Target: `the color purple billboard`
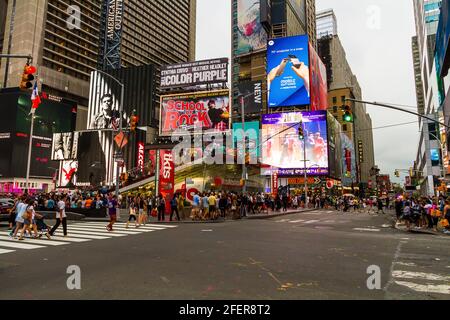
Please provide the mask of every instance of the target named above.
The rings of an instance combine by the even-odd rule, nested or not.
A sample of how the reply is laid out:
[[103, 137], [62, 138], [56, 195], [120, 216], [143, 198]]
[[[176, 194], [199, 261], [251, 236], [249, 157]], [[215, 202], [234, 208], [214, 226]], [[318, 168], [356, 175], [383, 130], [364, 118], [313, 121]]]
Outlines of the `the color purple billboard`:
[[[262, 124], [262, 139], [263, 143], [262, 150], [263, 154], [262, 159], [262, 163], [271, 167], [271, 172], [276, 171], [279, 176], [300, 176], [304, 174], [305, 166], [305, 146], [306, 148], [306, 164], [307, 174], [311, 176], [318, 176], [329, 175], [328, 141], [327, 128], [327, 111], [315, 111], [313, 112], [298, 112], [269, 114], [263, 115]], [[304, 131], [304, 141], [299, 138], [299, 128], [302, 123]]]

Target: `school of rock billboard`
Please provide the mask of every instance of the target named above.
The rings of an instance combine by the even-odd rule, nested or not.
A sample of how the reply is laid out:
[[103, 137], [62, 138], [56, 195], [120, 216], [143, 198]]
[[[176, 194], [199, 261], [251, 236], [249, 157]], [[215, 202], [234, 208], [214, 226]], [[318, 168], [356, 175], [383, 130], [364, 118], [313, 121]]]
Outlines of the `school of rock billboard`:
[[221, 90], [219, 91], [212, 91], [161, 96], [160, 119], [160, 136], [169, 136], [176, 131], [181, 134], [185, 132], [186, 134], [193, 133], [195, 127], [201, 127], [202, 131], [211, 130], [219, 132], [226, 132], [230, 130], [230, 117], [231, 119], [229, 90]]
[[238, 27], [237, 46], [235, 53], [237, 56], [264, 49], [267, 43], [267, 34], [261, 23], [261, 5], [260, 0], [238, 0], [238, 11], [237, 23]]
[[[263, 115], [262, 124], [262, 163], [266, 166], [270, 166], [276, 169], [278, 176], [300, 176], [304, 174], [305, 163], [304, 148], [306, 143], [307, 174], [313, 176], [320, 176], [329, 175], [328, 139], [327, 124], [327, 111], [315, 111], [313, 112], [297, 112], [270, 114]], [[300, 123], [303, 123], [305, 140], [300, 140], [299, 135], [299, 129]], [[270, 168], [262, 175], [270, 175]]]
[[178, 88], [201, 85], [219, 83], [228, 83], [228, 66], [229, 62], [228, 58], [220, 58], [218, 59], [206, 60], [163, 66], [161, 68], [161, 89]]

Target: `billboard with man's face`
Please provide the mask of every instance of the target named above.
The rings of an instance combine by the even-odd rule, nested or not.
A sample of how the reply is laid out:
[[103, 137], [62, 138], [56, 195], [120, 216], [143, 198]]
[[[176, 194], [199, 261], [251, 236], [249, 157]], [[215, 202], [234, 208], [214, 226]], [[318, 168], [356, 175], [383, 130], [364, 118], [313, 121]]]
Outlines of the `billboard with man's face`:
[[268, 106], [271, 108], [309, 105], [311, 102], [310, 93], [309, 44], [307, 35], [302, 35], [298, 36], [273, 39], [268, 42], [267, 53], [267, 66]]
[[224, 132], [230, 130], [230, 102], [228, 89], [227, 90], [214, 91], [182, 94], [163, 96], [161, 98], [160, 135], [169, 136], [177, 130], [184, 130], [186, 134], [194, 132], [195, 126], [202, 128], [202, 131], [211, 130], [219, 132]]
[[261, 23], [260, 10], [261, 7], [260, 0], [238, 0], [238, 7], [237, 11], [238, 19], [237, 23], [238, 27], [237, 38], [237, 48], [235, 52], [237, 56], [264, 49], [267, 43], [267, 34]]
[[[327, 111], [317, 111], [315, 112], [298, 112], [271, 114], [263, 115], [262, 126], [262, 160], [263, 164], [273, 167], [277, 172], [279, 176], [300, 176], [304, 174], [305, 163], [304, 148], [306, 145], [307, 174], [313, 176], [329, 174], [328, 146], [327, 123]], [[304, 140], [300, 140], [299, 133], [299, 128], [302, 122], [304, 131]]]

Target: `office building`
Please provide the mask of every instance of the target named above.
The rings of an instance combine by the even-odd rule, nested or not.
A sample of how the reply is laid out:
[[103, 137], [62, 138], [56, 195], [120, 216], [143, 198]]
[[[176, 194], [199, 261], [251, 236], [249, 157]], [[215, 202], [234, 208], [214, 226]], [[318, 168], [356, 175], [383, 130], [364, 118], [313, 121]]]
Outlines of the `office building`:
[[[414, 7], [416, 34], [412, 40], [412, 51], [414, 66], [418, 111], [419, 114], [426, 115], [434, 119], [439, 120], [443, 98], [440, 93], [435, 61], [436, 34], [438, 26], [441, 6], [441, 0], [414, 0]], [[432, 122], [423, 118], [419, 118], [419, 126], [421, 134], [414, 167], [412, 180], [417, 181], [423, 195], [434, 195], [435, 191], [437, 178], [442, 175], [442, 158], [441, 145], [439, 137], [439, 127]], [[419, 175], [425, 177], [422, 179], [417, 179]]]
[[[366, 109], [365, 104], [347, 102], [346, 99], [351, 99], [362, 100], [362, 91], [357, 78], [354, 74], [346, 57], [345, 50], [337, 34], [333, 35], [329, 34], [318, 39], [318, 49], [319, 55], [327, 69], [329, 110], [341, 124], [343, 131], [349, 138], [353, 142], [356, 153], [357, 163], [357, 181], [354, 183], [360, 183], [360, 188], [367, 192], [369, 181], [373, 179], [370, 172], [375, 165], [374, 143], [371, 118]], [[350, 106], [354, 116], [354, 123], [346, 123], [343, 118], [344, 112], [342, 107], [346, 105]], [[326, 10], [319, 15], [322, 17], [334, 17], [333, 10]], [[337, 25], [336, 20], [332, 18], [334, 21], [331, 29], [337, 30]]]
[[316, 16], [317, 34], [317, 38], [319, 39], [325, 36], [333, 36], [338, 34], [337, 25], [337, 20], [334, 11], [331, 9], [328, 9], [317, 12]]

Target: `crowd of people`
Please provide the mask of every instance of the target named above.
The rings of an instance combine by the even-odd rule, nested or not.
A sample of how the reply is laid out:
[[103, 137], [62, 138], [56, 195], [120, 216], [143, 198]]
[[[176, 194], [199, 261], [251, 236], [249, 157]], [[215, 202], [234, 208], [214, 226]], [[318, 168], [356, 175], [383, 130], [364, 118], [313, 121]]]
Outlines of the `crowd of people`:
[[[170, 199], [165, 199], [163, 195], [147, 195], [121, 196], [117, 197], [111, 193], [77, 191], [69, 194], [59, 194], [55, 193], [19, 196], [14, 198], [15, 206], [10, 210], [9, 225], [11, 237], [17, 237], [22, 241], [25, 234], [36, 237], [41, 237], [37, 230], [40, 222], [44, 217], [38, 211], [56, 211], [56, 224], [45, 233], [48, 238], [52, 237], [58, 227], [62, 224], [64, 237], [67, 235], [67, 220], [66, 211], [74, 208], [88, 210], [92, 209], [105, 210], [111, 220], [105, 228], [109, 231], [113, 231], [113, 227], [118, 217], [119, 209], [128, 213], [127, 229], [132, 222], [136, 229], [149, 222], [151, 216], [161, 222], [166, 221], [166, 214], [170, 212], [169, 221], [173, 221], [174, 216], [179, 222], [182, 218], [189, 218], [195, 221], [205, 221], [230, 218], [239, 219], [249, 215], [273, 212], [287, 212], [288, 210], [301, 208], [330, 209], [346, 212], [386, 213], [384, 208], [395, 210], [397, 223], [405, 223], [407, 228], [428, 228], [436, 231], [439, 224], [445, 228], [444, 233], [450, 233], [448, 223], [450, 219], [450, 199], [427, 197], [418, 198], [398, 197], [393, 201], [388, 197], [374, 197], [361, 199], [352, 195], [334, 196], [323, 194], [318, 194], [310, 196], [306, 199], [304, 194], [296, 195], [285, 192], [277, 195], [262, 193], [248, 193], [242, 194], [224, 191], [196, 193], [191, 201], [187, 201], [182, 193], [177, 193]], [[189, 208], [186, 215], [185, 207]]]
[[450, 198], [446, 198], [442, 196], [438, 197], [420, 197], [422, 198], [406, 197], [400, 196], [395, 201], [395, 208], [397, 223], [405, 223], [408, 230], [411, 230], [412, 228], [427, 229], [438, 231], [438, 226], [443, 229], [443, 233], [450, 234], [450, 229], [449, 225], [450, 217]]

